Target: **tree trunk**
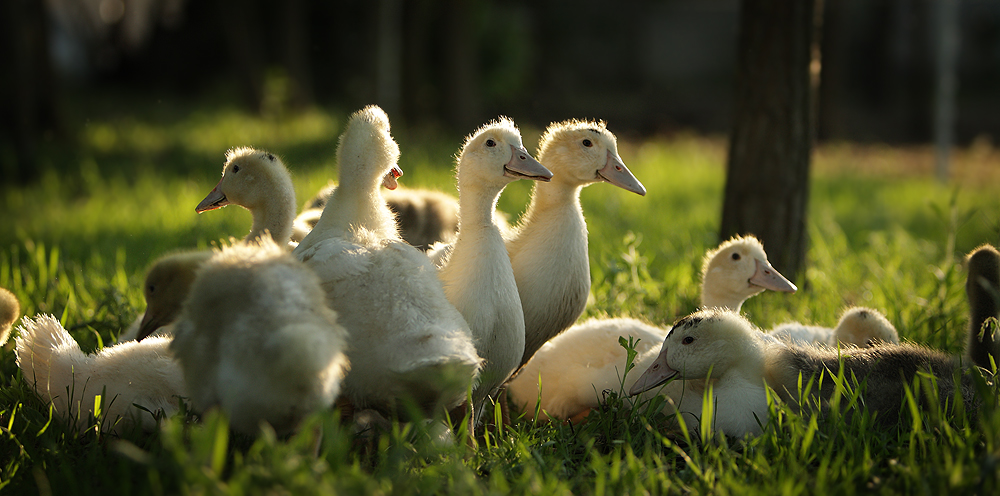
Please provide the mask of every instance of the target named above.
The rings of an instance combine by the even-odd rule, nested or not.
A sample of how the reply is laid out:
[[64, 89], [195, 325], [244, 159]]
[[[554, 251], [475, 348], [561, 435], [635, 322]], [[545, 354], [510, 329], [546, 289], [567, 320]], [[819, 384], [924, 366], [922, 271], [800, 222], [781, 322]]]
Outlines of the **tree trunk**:
[[810, 69], [815, 33], [815, 5], [813, 0], [794, 1], [780, 0], [744, 0], [742, 4], [737, 66], [734, 123], [731, 139], [720, 238], [726, 239], [735, 234], [754, 234], [763, 242], [776, 269], [793, 280], [803, 270], [806, 241], [805, 224], [809, 190], [809, 170], [814, 121]]

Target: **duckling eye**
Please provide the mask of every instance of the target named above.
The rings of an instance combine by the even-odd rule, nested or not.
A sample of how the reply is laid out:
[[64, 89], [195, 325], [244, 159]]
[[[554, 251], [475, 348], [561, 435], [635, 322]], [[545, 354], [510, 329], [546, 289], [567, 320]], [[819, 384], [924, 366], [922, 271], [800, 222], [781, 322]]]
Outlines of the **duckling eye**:
[[742, 258], [741, 257], [739, 253], [733, 253], [732, 256], [732, 260], [737, 261], [738, 261]]
[[492, 139], [488, 139], [486, 142], [486, 146], [488, 147], [492, 147], [496, 146], [496, 142]]
[[267, 157], [269, 161], [273, 162], [275, 159], [274, 155], [269, 153], [268, 155], [267, 153]]
[[234, 173], [238, 173], [240, 170], [240, 169], [239, 165], [234, 165], [232, 169], [233, 174]]
[[694, 343], [695, 338], [691, 336], [687, 336], [682, 340], [682, 344], [687, 345], [692, 343], [693, 341]]
[[584, 139], [582, 142], [583, 145], [588, 148], [593, 146], [593, 144], [591, 140], [589, 139]]

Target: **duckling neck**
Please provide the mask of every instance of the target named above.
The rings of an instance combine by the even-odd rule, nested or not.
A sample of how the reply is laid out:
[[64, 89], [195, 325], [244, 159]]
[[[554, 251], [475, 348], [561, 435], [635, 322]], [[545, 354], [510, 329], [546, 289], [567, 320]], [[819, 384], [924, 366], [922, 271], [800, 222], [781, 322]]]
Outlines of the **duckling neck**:
[[251, 209], [253, 220], [252, 229], [245, 239], [251, 241], [259, 239], [265, 231], [269, 232], [272, 238], [278, 246], [287, 244], [291, 236], [295, 215], [296, 204], [294, 190], [288, 189], [286, 190], [276, 190], [273, 195], [261, 204]]
[[553, 181], [551, 182], [536, 182], [533, 190], [528, 208], [519, 227], [519, 231], [530, 230], [535, 224], [546, 228], [567, 226], [567, 222], [576, 227], [583, 225], [583, 232], [586, 236], [586, 228], [583, 214], [579, 198], [582, 186], [573, 186]]
[[748, 297], [744, 294], [729, 291], [724, 288], [717, 287], [718, 285], [712, 283], [709, 275], [702, 285], [701, 296], [702, 308], [723, 308], [734, 312], [739, 313], [742, 305]]
[[[472, 185], [465, 185], [460, 189], [459, 202], [459, 233], [473, 234], [494, 229], [500, 232], [495, 219], [496, 206], [502, 189], [498, 190], [476, 187]], [[458, 244], [456, 239], [456, 249]]]
[[340, 184], [331, 195], [321, 217], [314, 230], [327, 229], [335, 230], [339, 232], [346, 232], [354, 226], [362, 227], [377, 232], [384, 237], [392, 237], [396, 236], [395, 223], [392, 215], [380, 193], [377, 181], [371, 184], [357, 184], [350, 181], [345, 182], [342, 176]]

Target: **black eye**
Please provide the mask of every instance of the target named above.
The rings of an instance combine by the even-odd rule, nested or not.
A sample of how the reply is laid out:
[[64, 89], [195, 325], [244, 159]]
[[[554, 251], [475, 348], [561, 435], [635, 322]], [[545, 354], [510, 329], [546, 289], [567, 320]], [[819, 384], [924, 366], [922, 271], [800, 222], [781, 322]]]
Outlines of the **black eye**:
[[240, 171], [240, 167], [238, 165], [234, 165], [232, 169], [233, 174], [234, 173], [238, 173]]
[[586, 147], [592, 147], [593, 145], [592, 141], [589, 139], [584, 139], [582, 142], [582, 144]]
[[147, 288], [147, 292], [149, 293], [153, 293], [155, 290], [155, 286], [153, 285], [149, 285]]
[[496, 146], [496, 142], [492, 139], [488, 139], [486, 142], [486, 146], [488, 147], [492, 147]]
[[273, 162], [275, 159], [274, 155], [269, 153], [268, 155], [267, 153], [267, 157], [269, 161]]
[[682, 344], [687, 345], [692, 343], [693, 341], [694, 343], [695, 338], [691, 336], [687, 336], [682, 340]]
[[735, 261], [737, 261], [741, 259], [741, 257], [739, 253], [733, 253], [732, 255], [732, 259]]

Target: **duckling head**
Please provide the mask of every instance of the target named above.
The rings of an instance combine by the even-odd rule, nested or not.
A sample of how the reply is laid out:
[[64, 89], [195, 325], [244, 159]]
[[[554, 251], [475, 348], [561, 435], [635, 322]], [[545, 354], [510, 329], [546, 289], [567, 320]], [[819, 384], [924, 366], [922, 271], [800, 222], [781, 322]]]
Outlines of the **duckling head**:
[[616, 137], [606, 127], [603, 121], [581, 121], [576, 119], [550, 124], [540, 139], [537, 157], [542, 163], [554, 173], [553, 182], [568, 184], [571, 188], [598, 182], [607, 182], [643, 196], [647, 193], [645, 188], [625, 165], [618, 153]]
[[761, 346], [754, 333], [759, 332], [744, 318], [736, 313], [721, 309], [709, 309], [697, 312], [677, 321], [667, 335], [655, 360], [630, 389], [629, 394], [636, 395], [660, 385], [673, 378], [682, 379], [702, 379], [710, 377], [720, 377], [746, 357], [754, 354]]
[[549, 181], [554, 175], [531, 156], [524, 148], [519, 130], [511, 119], [502, 117], [483, 126], [467, 138], [458, 157], [458, 174], [459, 190], [474, 185], [481, 185], [500, 191], [507, 184], [518, 179]]
[[276, 187], [291, 190], [291, 180], [287, 168], [275, 154], [246, 147], [239, 147], [227, 151], [221, 179], [215, 187], [198, 205], [195, 210], [199, 213], [220, 208], [234, 203], [250, 210], [263, 205], [274, 195]]
[[337, 159], [340, 169], [340, 184], [358, 183], [363, 188], [367, 188], [369, 184], [380, 181], [383, 186], [391, 190], [398, 186], [396, 179], [403, 175], [402, 169], [397, 165], [400, 153], [398, 145], [391, 136], [388, 115], [377, 105], [370, 105], [350, 115], [345, 131], [340, 138], [337, 154]]
[[0, 288], [0, 346], [4, 345], [9, 338], [11, 327], [16, 319], [20, 316], [20, 308], [19, 303], [15, 296], [11, 292], [4, 288]]
[[198, 251], [170, 254], [162, 257], [155, 262], [148, 272], [144, 285], [144, 294], [147, 306], [135, 339], [141, 340], [158, 329], [175, 321], [179, 315], [184, 301], [195, 278], [198, 268], [213, 255], [211, 251]]
[[772, 267], [768, 260], [762, 244], [755, 236], [736, 236], [723, 243], [716, 249], [705, 255], [702, 271], [702, 307], [719, 307], [738, 312], [743, 302], [748, 298], [768, 289], [784, 292], [795, 292], [798, 288]]

